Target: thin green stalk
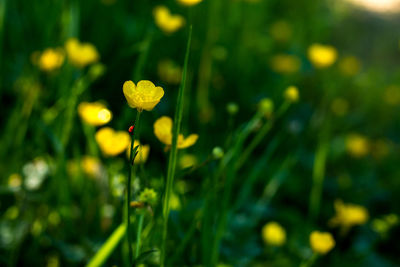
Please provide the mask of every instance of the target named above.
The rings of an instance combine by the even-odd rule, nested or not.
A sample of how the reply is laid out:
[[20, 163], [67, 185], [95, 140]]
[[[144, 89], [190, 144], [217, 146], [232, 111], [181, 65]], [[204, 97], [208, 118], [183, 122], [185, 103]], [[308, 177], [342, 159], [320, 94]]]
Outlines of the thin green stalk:
[[124, 235], [126, 231], [126, 225], [122, 223], [119, 226], [111, 235], [94, 256], [89, 262], [86, 266], [89, 267], [95, 267], [104, 265], [106, 260], [111, 254], [120, 241]]
[[87, 141], [88, 147], [89, 152], [91, 156], [93, 156], [98, 157], [99, 155], [98, 146], [97, 146], [94, 138], [95, 134], [95, 130], [94, 126], [86, 124], [86, 123], [82, 121], [83, 126], [83, 130]]
[[320, 205], [322, 193], [323, 184], [325, 175], [326, 160], [328, 152], [329, 144], [326, 139], [322, 139], [319, 144], [316, 153], [314, 161], [313, 172], [313, 183], [310, 196], [309, 209], [310, 214], [311, 218], [315, 218], [318, 216]]
[[169, 158], [167, 176], [166, 186], [163, 205], [163, 232], [162, 237], [161, 252], [160, 265], [165, 267], [165, 261], [167, 233], [168, 225], [168, 219], [170, 208], [169, 202], [172, 191], [176, 165], [177, 155], [177, 141], [180, 131], [183, 112], [186, 83], [187, 70], [190, 51], [192, 32], [192, 26], [190, 26], [188, 40], [186, 50], [181, 84], [179, 89], [177, 103], [177, 107], [175, 113], [173, 129], [172, 143]]
[[143, 227], [144, 213], [141, 213], [139, 217], [139, 219], [137, 231], [137, 236], [136, 249], [135, 258], [138, 258], [139, 254], [140, 254], [141, 238], [142, 229]]
[[127, 183], [126, 187], [127, 187], [126, 193], [127, 191], [126, 198], [126, 216], [127, 234], [129, 257], [129, 263], [131, 266], [133, 257], [131, 256], [133, 255], [132, 248], [131, 236], [132, 232], [131, 231], [130, 218], [131, 216], [130, 209], [131, 189], [132, 171], [134, 155], [134, 143], [135, 137], [139, 123], [140, 117], [141, 112], [138, 109], [136, 116], [135, 122], [134, 123], [134, 127], [137, 129], [134, 129], [132, 134], [131, 137], [130, 156], [129, 163], [129, 170]]
[[271, 119], [263, 125], [256, 135], [250, 143], [246, 148], [239, 159], [238, 163], [236, 164], [236, 168], [238, 169], [243, 165], [254, 150], [266, 136], [269, 132], [273, 125], [276, 120], [278, 119], [286, 112], [290, 105], [290, 103], [291, 102], [285, 101], [278, 110], [275, 115], [275, 118]]

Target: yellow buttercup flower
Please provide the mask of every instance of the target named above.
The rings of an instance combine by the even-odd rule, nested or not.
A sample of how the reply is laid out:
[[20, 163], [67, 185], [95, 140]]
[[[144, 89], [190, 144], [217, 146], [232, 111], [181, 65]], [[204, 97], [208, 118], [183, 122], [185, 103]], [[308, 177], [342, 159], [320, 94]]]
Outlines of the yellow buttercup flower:
[[78, 105], [78, 113], [82, 120], [89, 125], [98, 126], [104, 125], [110, 121], [112, 117], [112, 115], [111, 111], [107, 109], [105, 105], [99, 102], [93, 102], [91, 103], [87, 102], [83, 102]]
[[[138, 152], [136, 158], [135, 156], [134, 163], [137, 164], [141, 164], [146, 162], [150, 151], [150, 146], [141, 144], [137, 139], [136, 141], [135, 139], [133, 148], [137, 147], [135, 146], [139, 146], [139, 147], [137, 151]], [[127, 154], [128, 158], [130, 157], [130, 143], [127, 149]]]
[[136, 108], [140, 111], [145, 110], [150, 111], [159, 103], [161, 99], [164, 95], [164, 89], [158, 86], [157, 87], [150, 81], [142, 80], [136, 85], [131, 81], [126, 81], [123, 86], [123, 92], [128, 103], [131, 108]]
[[38, 59], [38, 65], [41, 70], [49, 72], [59, 68], [61, 67], [64, 61], [64, 51], [60, 48], [52, 49], [54, 48], [48, 48], [41, 53]]
[[[163, 143], [168, 146], [171, 146], [172, 142], [172, 131], [173, 123], [172, 119], [166, 116], [161, 117], [155, 121], [154, 126], [154, 133], [159, 140]], [[177, 142], [177, 148], [180, 149], [186, 148], [191, 146], [195, 144], [198, 138], [198, 134], [193, 134], [189, 135], [186, 139], [182, 134], [179, 134]]]
[[192, 6], [197, 4], [203, 1], [201, 0], [176, 0], [181, 4], [187, 6]]
[[278, 73], [287, 74], [292, 74], [298, 72], [300, 68], [301, 63], [299, 58], [296, 56], [291, 55], [287, 54], [279, 54], [274, 56], [273, 56], [270, 61], [270, 65], [272, 70]]
[[313, 44], [308, 49], [308, 57], [312, 64], [317, 68], [325, 68], [330, 66], [336, 61], [337, 57], [337, 51], [334, 47], [329, 45]]
[[347, 76], [353, 76], [357, 74], [360, 71], [361, 65], [360, 61], [355, 57], [353, 56], [349, 56], [342, 58], [339, 62], [339, 69], [341, 73]]
[[354, 157], [359, 158], [365, 156], [369, 153], [370, 147], [369, 142], [367, 138], [359, 134], [350, 134], [346, 139], [346, 149], [349, 154]]
[[115, 156], [125, 151], [129, 145], [131, 139], [128, 133], [124, 131], [115, 131], [111, 128], [105, 127], [97, 131], [95, 135], [95, 138], [102, 152], [106, 156]]
[[335, 245], [335, 241], [333, 237], [329, 232], [325, 232], [313, 231], [310, 235], [310, 243], [312, 250], [316, 253], [321, 254], [325, 254], [332, 250]]
[[286, 232], [284, 228], [279, 224], [276, 222], [268, 222], [262, 229], [262, 237], [265, 243], [274, 246], [282, 246], [286, 241]]
[[349, 228], [356, 225], [361, 225], [367, 222], [369, 216], [368, 212], [366, 208], [362, 206], [354, 204], [346, 204], [340, 200], [336, 200], [334, 204], [336, 214], [329, 222], [331, 226], [341, 226], [345, 228]]
[[285, 90], [284, 95], [285, 99], [290, 102], [297, 102], [299, 98], [299, 92], [297, 87], [295, 86], [290, 86]]
[[67, 53], [69, 59], [72, 64], [77, 67], [82, 68], [90, 64], [97, 62], [99, 59], [99, 55], [97, 50], [95, 46], [89, 43], [81, 43], [75, 38], [71, 38], [66, 41], [65, 46]]
[[101, 174], [102, 168], [100, 160], [98, 158], [90, 156], [83, 156], [81, 160], [81, 166], [84, 173], [90, 177], [95, 178], [100, 176]]
[[163, 31], [168, 34], [175, 32], [180, 29], [184, 25], [185, 21], [183, 17], [179, 15], [172, 15], [167, 7], [163, 6], [157, 6], [156, 8], [155, 6], [153, 13], [155, 18], [155, 22], [158, 27]]

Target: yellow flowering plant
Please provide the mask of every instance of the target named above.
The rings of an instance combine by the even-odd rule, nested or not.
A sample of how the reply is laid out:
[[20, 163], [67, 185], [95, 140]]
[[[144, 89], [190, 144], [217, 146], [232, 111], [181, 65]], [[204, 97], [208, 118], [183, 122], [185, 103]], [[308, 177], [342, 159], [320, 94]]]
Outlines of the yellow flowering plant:
[[285, 99], [288, 101], [293, 103], [298, 101], [299, 99], [299, 92], [297, 87], [295, 86], [290, 86], [285, 90], [284, 95]]
[[328, 232], [313, 231], [310, 235], [310, 245], [313, 251], [318, 254], [326, 254], [333, 249], [335, 245], [335, 241], [332, 235]]
[[[161, 117], [155, 121], [154, 126], [154, 133], [159, 140], [160, 141], [169, 147], [172, 143], [172, 132], [173, 122], [171, 118], [166, 116]], [[191, 146], [195, 144], [198, 138], [198, 134], [192, 134], [185, 138], [182, 134], [179, 134], [178, 137], [177, 144], [177, 148], [179, 149], [183, 149]]]
[[78, 105], [78, 113], [81, 119], [86, 123], [93, 126], [100, 126], [108, 123], [112, 118], [112, 114], [111, 112], [103, 103], [99, 102], [93, 102], [91, 103], [87, 102], [83, 102]]
[[57, 69], [61, 67], [64, 61], [65, 55], [65, 54], [62, 48], [48, 48], [41, 53], [37, 59], [37, 63], [40, 69], [47, 72], [50, 72]]
[[336, 200], [334, 203], [334, 207], [336, 212], [335, 216], [329, 221], [329, 224], [334, 227], [339, 226], [342, 228], [343, 234], [347, 231], [352, 227], [357, 225], [361, 225], [366, 223], [369, 217], [368, 210], [364, 207], [359, 205], [353, 204], [349, 204], [351, 203], [346, 204], [341, 200]]
[[161, 30], [167, 34], [171, 34], [175, 32], [184, 26], [185, 22], [185, 20], [182, 16], [178, 15], [172, 15], [169, 10], [166, 6], [158, 6], [154, 8], [153, 13], [155, 19], [155, 23]]
[[320, 68], [320, 69], [329, 67], [330, 66], [336, 61], [337, 57], [337, 49], [332, 46], [328, 45], [316, 44], [312, 44], [308, 49], [308, 57], [311, 62], [316, 68]]
[[141, 80], [136, 85], [131, 81], [126, 81], [123, 85], [123, 92], [127, 101], [129, 106], [133, 108], [137, 108], [140, 113], [143, 110], [151, 111], [160, 101], [164, 95], [164, 91], [162, 87], [156, 86], [150, 81], [146, 80]]
[[78, 39], [74, 38], [71, 38], [66, 41], [65, 46], [69, 61], [71, 62], [71, 64], [79, 68], [82, 68], [98, 61], [100, 57], [98, 52], [95, 46], [89, 43], [81, 43]]
[[345, 141], [346, 143], [346, 149], [348, 153], [352, 156], [356, 158], [360, 158], [365, 156], [369, 154], [370, 149], [370, 145], [369, 141], [366, 137], [356, 133], [352, 133], [347, 136]]
[[272, 246], [281, 246], [285, 244], [286, 240], [286, 232], [284, 228], [279, 224], [276, 222], [270, 222], [263, 226], [262, 231], [262, 237], [265, 243]]
[[124, 131], [115, 131], [109, 127], [103, 127], [96, 132], [95, 137], [96, 141], [99, 145], [100, 149], [105, 156], [115, 156], [125, 151], [130, 143], [130, 137], [128, 133]]

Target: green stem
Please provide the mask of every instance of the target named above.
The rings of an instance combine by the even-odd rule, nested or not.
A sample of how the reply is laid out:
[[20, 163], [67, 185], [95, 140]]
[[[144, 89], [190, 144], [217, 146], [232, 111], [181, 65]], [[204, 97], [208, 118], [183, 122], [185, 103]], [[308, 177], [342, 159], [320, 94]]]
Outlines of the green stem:
[[286, 112], [290, 105], [290, 102], [286, 101], [281, 105], [281, 106], [276, 113], [275, 118], [270, 120], [263, 125], [263, 126], [250, 143], [246, 148], [240, 157], [238, 163], [236, 164], [236, 168], [238, 169], [243, 165], [254, 150], [266, 136], [272, 127], [275, 121], [278, 119]]
[[135, 135], [137, 131], [139, 123], [140, 117], [141, 112], [138, 109], [136, 116], [136, 118], [134, 124], [135, 129], [134, 130], [131, 136], [130, 158], [129, 161], [129, 168], [127, 184], [126, 197], [126, 216], [127, 234], [129, 257], [129, 263], [131, 266], [132, 262], [132, 254], [133, 256], [131, 241], [131, 231], [130, 218], [131, 216], [130, 209], [131, 189], [132, 171], [134, 155], [133, 156], [134, 145]]
[[326, 160], [329, 148], [328, 146], [329, 144], [327, 140], [324, 137], [320, 142], [317, 149], [314, 161], [313, 172], [313, 183], [310, 196], [309, 210], [311, 218], [315, 218], [318, 216], [320, 205], [322, 193], [323, 184], [325, 175]]
[[169, 158], [166, 185], [163, 206], [163, 228], [162, 237], [161, 252], [160, 265], [165, 267], [166, 242], [167, 238], [168, 220], [170, 209], [169, 201], [172, 192], [173, 184], [175, 173], [177, 157], [177, 142], [178, 136], [180, 132], [181, 124], [183, 113], [185, 89], [186, 87], [186, 79], [190, 49], [192, 33], [192, 26], [190, 26], [188, 39], [185, 57], [184, 61], [184, 65], [181, 84], [179, 89], [177, 103], [177, 107], [175, 113], [173, 129], [172, 143]]
[[138, 258], [139, 254], [140, 254], [141, 238], [142, 229], [143, 227], [144, 213], [141, 213], [139, 217], [139, 219], [137, 231], [137, 235], [136, 250], [135, 258]]

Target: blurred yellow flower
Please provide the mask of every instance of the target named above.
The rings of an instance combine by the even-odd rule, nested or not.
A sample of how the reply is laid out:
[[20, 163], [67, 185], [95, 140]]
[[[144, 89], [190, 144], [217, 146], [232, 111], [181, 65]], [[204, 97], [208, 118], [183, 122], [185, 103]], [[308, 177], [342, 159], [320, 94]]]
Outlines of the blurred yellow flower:
[[339, 64], [339, 69], [341, 73], [347, 76], [353, 76], [360, 72], [361, 67], [361, 63], [360, 62], [356, 57], [352, 56], [348, 56], [341, 59], [338, 64]]
[[21, 175], [17, 173], [14, 173], [10, 175], [8, 179], [8, 185], [12, 188], [18, 188], [20, 187], [22, 183], [22, 179]]
[[386, 103], [390, 105], [396, 105], [400, 104], [400, 87], [396, 85], [392, 85], [388, 87], [387, 87], [384, 92], [383, 98]]
[[337, 57], [337, 51], [334, 47], [329, 45], [313, 44], [308, 49], [308, 57], [312, 64], [317, 68], [325, 68], [330, 66], [336, 61]]
[[81, 160], [81, 166], [84, 173], [88, 176], [92, 178], [95, 178], [100, 176], [102, 166], [100, 161], [98, 158], [90, 156], [83, 156]]
[[269, 98], [262, 98], [258, 104], [258, 110], [263, 113], [264, 113], [266, 117], [270, 117], [271, 116], [274, 109], [274, 105], [273, 101]]
[[331, 109], [333, 113], [337, 116], [343, 116], [347, 114], [348, 113], [349, 105], [348, 101], [346, 99], [340, 98], [336, 98], [332, 101], [331, 105]]
[[310, 235], [310, 245], [312, 249], [315, 253], [321, 254], [325, 254], [332, 250], [335, 245], [335, 241], [333, 237], [329, 232], [325, 232], [313, 231]]
[[[134, 161], [135, 164], [141, 164], [146, 162], [150, 151], [150, 146], [141, 144], [138, 140], [136, 140], [134, 141], [134, 145], [133, 147], [139, 146], [138, 150], [136, 151], [138, 152], [136, 157]], [[127, 153], [128, 159], [130, 156], [130, 143], [129, 146], [127, 148]]]
[[168, 83], [173, 84], [179, 84], [181, 80], [182, 73], [182, 69], [175, 63], [171, 60], [163, 60], [159, 62], [158, 67], [158, 74], [161, 79], [162, 80]]
[[359, 134], [349, 134], [346, 139], [346, 149], [349, 154], [354, 157], [359, 158], [365, 156], [369, 153], [370, 147], [369, 142], [367, 138]]
[[204, 0], [176, 0], [181, 4], [187, 6], [192, 6], [197, 4], [203, 1]]
[[276, 222], [270, 222], [263, 226], [262, 231], [262, 237], [265, 243], [274, 246], [282, 246], [286, 241], [286, 232], [285, 230], [281, 225]]
[[107, 127], [103, 127], [95, 133], [95, 138], [102, 152], [106, 156], [115, 156], [125, 151], [129, 145], [131, 139], [128, 133], [124, 131], [115, 131], [111, 128]]
[[156, 204], [157, 198], [157, 194], [153, 189], [149, 188], [146, 188], [140, 193], [139, 197], [139, 201], [152, 205]]
[[285, 99], [290, 102], [297, 102], [299, 99], [299, 92], [297, 87], [295, 86], [290, 86], [285, 90], [284, 95]]
[[334, 204], [336, 215], [328, 222], [332, 227], [341, 226], [345, 228], [349, 228], [356, 225], [361, 225], [367, 222], [369, 217], [368, 212], [365, 207], [359, 205], [353, 204], [346, 204], [340, 200], [336, 200]]
[[179, 159], [179, 166], [183, 169], [191, 167], [197, 164], [198, 162], [198, 160], [196, 156], [192, 154], [183, 154]]
[[180, 210], [181, 208], [181, 203], [180, 199], [176, 194], [172, 193], [170, 197], [170, 201], [169, 202], [171, 211], [172, 210]]
[[288, 22], [283, 20], [279, 20], [272, 24], [270, 31], [271, 37], [275, 40], [279, 42], [285, 42], [289, 41], [292, 36], [292, 30], [291, 26]]
[[67, 40], [65, 44], [65, 48], [67, 52], [68, 58], [73, 65], [79, 68], [82, 68], [90, 64], [97, 62], [99, 59], [99, 55], [97, 50], [95, 46], [89, 43], [81, 43], [75, 38], [71, 38]]
[[397, 225], [398, 225], [399, 221], [399, 216], [395, 214], [392, 213], [392, 214], [385, 215], [381, 218], [375, 218], [372, 222], [372, 229], [376, 232], [384, 236], [386, 236], [391, 229]]
[[[171, 146], [172, 142], [172, 132], [173, 122], [171, 118], [166, 116], [161, 117], [155, 121], [154, 126], [154, 133], [159, 140], [163, 143], [168, 146]], [[189, 135], [186, 139], [182, 134], [179, 134], [177, 142], [177, 148], [179, 149], [183, 149], [191, 146], [195, 144], [198, 138], [198, 134], [193, 134]]]
[[291, 55], [287, 54], [279, 54], [274, 56], [273, 56], [270, 61], [270, 65], [272, 70], [278, 73], [287, 74], [292, 74], [298, 72], [300, 68], [301, 63], [299, 58], [296, 56]]
[[112, 115], [111, 111], [107, 109], [105, 105], [99, 102], [93, 102], [91, 103], [87, 102], [83, 102], [78, 105], [78, 113], [82, 120], [89, 125], [98, 126], [104, 125], [110, 121], [112, 117]]
[[53, 49], [54, 48], [48, 48], [41, 53], [38, 59], [38, 65], [41, 70], [49, 72], [59, 68], [61, 67], [64, 61], [64, 56], [65, 58], [64, 52], [61, 48], [57, 48]]
[[164, 89], [158, 86], [157, 87], [150, 81], [146, 80], [142, 80], [136, 85], [131, 81], [126, 81], [123, 86], [123, 92], [128, 103], [131, 108], [136, 108], [140, 111], [145, 110], [150, 111], [159, 103], [161, 99], [164, 95]]
[[155, 22], [158, 27], [163, 31], [168, 34], [170, 34], [180, 29], [184, 25], [185, 21], [183, 17], [179, 15], [172, 15], [167, 7], [163, 6], [158, 6], [154, 8], [153, 14], [155, 18]]

